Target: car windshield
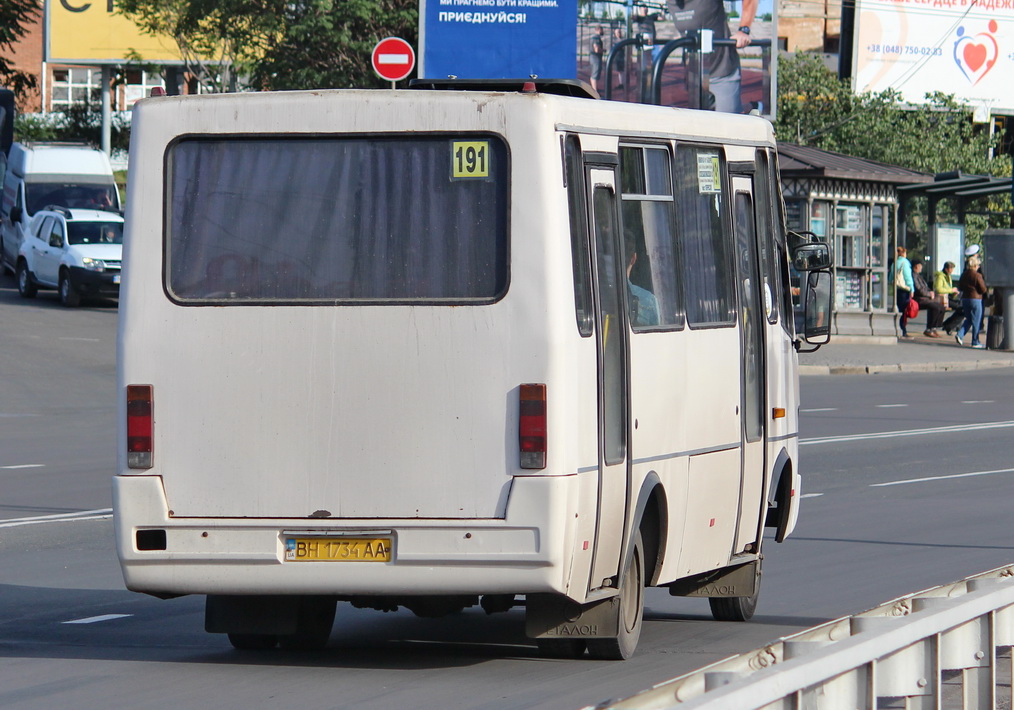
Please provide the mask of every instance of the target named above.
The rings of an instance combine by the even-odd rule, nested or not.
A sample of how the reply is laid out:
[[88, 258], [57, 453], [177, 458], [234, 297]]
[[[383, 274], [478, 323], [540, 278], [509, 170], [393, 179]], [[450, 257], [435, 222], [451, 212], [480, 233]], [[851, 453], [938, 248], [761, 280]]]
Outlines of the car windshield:
[[122, 223], [116, 222], [68, 222], [68, 240], [70, 245], [91, 244], [122, 244]]
[[49, 206], [59, 206], [71, 208], [81, 208], [102, 210], [119, 209], [119, 204], [115, 186], [111, 184], [44, 182], [27, 181], [25, 185], [28, 214], [33, 214]]

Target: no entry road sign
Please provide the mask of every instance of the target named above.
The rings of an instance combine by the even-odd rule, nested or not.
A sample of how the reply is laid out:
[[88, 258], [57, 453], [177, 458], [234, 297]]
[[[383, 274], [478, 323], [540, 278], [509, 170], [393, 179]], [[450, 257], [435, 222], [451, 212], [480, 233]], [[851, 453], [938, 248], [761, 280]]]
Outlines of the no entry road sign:
[[394, 82], [405, 78], [413, 71], [415, 64], [415, 53], [411, 45], [405, 40], [395, 37], [390, 37], [380, 41], [375, 47], [372, 54], [372, 67], [381, 78]]

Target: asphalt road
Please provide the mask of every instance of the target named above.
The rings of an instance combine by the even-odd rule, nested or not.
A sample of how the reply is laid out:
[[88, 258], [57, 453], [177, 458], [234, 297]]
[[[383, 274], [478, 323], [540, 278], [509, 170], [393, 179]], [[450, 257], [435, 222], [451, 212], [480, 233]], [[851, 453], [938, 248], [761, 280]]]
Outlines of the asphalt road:
[[524, 635], [521, 611], [489, 616], [475, 609], [441, 620], [418, 619], [406, 612], [387, 614], [340, 607], [329, 648], [311, 654], [234, 652], [224, 637], [204, 634], [202, 599], [157, 600], [124, 591], [113, 550], [109, 482], [115, 460], [115, 302], [98, 302], [73, 311], [60, 308], [54, 295], [42, 294], [33, 302], [18, 299], [12, 278], [0, 275], [0, 707], [17, 709], [306, 707], [375, 710], [395, 708], [572, 709], [618, 697], [778, 637], [904, 594], [1014, 561], [1009, 532], [1009, 501], [1014, 497], [1013, 370], [803, 378], [803, 513], [795, 536], [784, 544], [766, 546], [765, 577], [757, 617], [747, 624], [712, 622], [706, 601], [674, 598], [650, 589], [639, 653], [626, 663], [542, 659]]

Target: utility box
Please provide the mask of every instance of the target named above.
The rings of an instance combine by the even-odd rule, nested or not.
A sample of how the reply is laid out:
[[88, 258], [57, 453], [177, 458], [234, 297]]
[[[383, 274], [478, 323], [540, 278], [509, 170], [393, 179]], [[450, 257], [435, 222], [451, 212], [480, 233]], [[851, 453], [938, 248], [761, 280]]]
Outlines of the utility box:
[[1005, 350], [1014, 350], [1014, 229], [991, 229], [984, 232], [983, 241], [985, 256], [983, 270], [987, 286], [994, 289], [994, 310], [989, 326], [997, 331], [992, 339], [987, 331], [987, 343], [993, 343], [990, 347]]
[[983, 271], [986, 282], [989, 287], [1014, 288], [1014, 229], [990, 229], [985, 232], [983, 237], [985, 256]]

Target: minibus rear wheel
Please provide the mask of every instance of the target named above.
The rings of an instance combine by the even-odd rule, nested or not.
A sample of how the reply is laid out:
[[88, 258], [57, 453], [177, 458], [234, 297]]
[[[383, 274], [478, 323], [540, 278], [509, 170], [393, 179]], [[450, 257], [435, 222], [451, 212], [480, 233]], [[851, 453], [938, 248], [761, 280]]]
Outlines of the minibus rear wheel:
[[541, 656], [548, 658], [575, 659], [583, 656], [587, 645], [585, 639], [575, 638], [539, 638], [536, 641]]
[[621, 581], [619, 599], [619, 629], [616, 638], [587, 638], [588, 653], [593, 658], [607, 660], [627, 660], [633, 655], [638, 643], [643, 621], [643, 611], [645, 576], [644, 559], [644, 548], [640, 531], [636, 535], [633, 553]]
[[754, 615], [758, 602], [761, 577], [759, 572], [756, 579], [756, 585], [754, 594], [750, 596], [720, 598], [716, 597], [708, 598], [713, 618], [719, 621], [747, 621]]

